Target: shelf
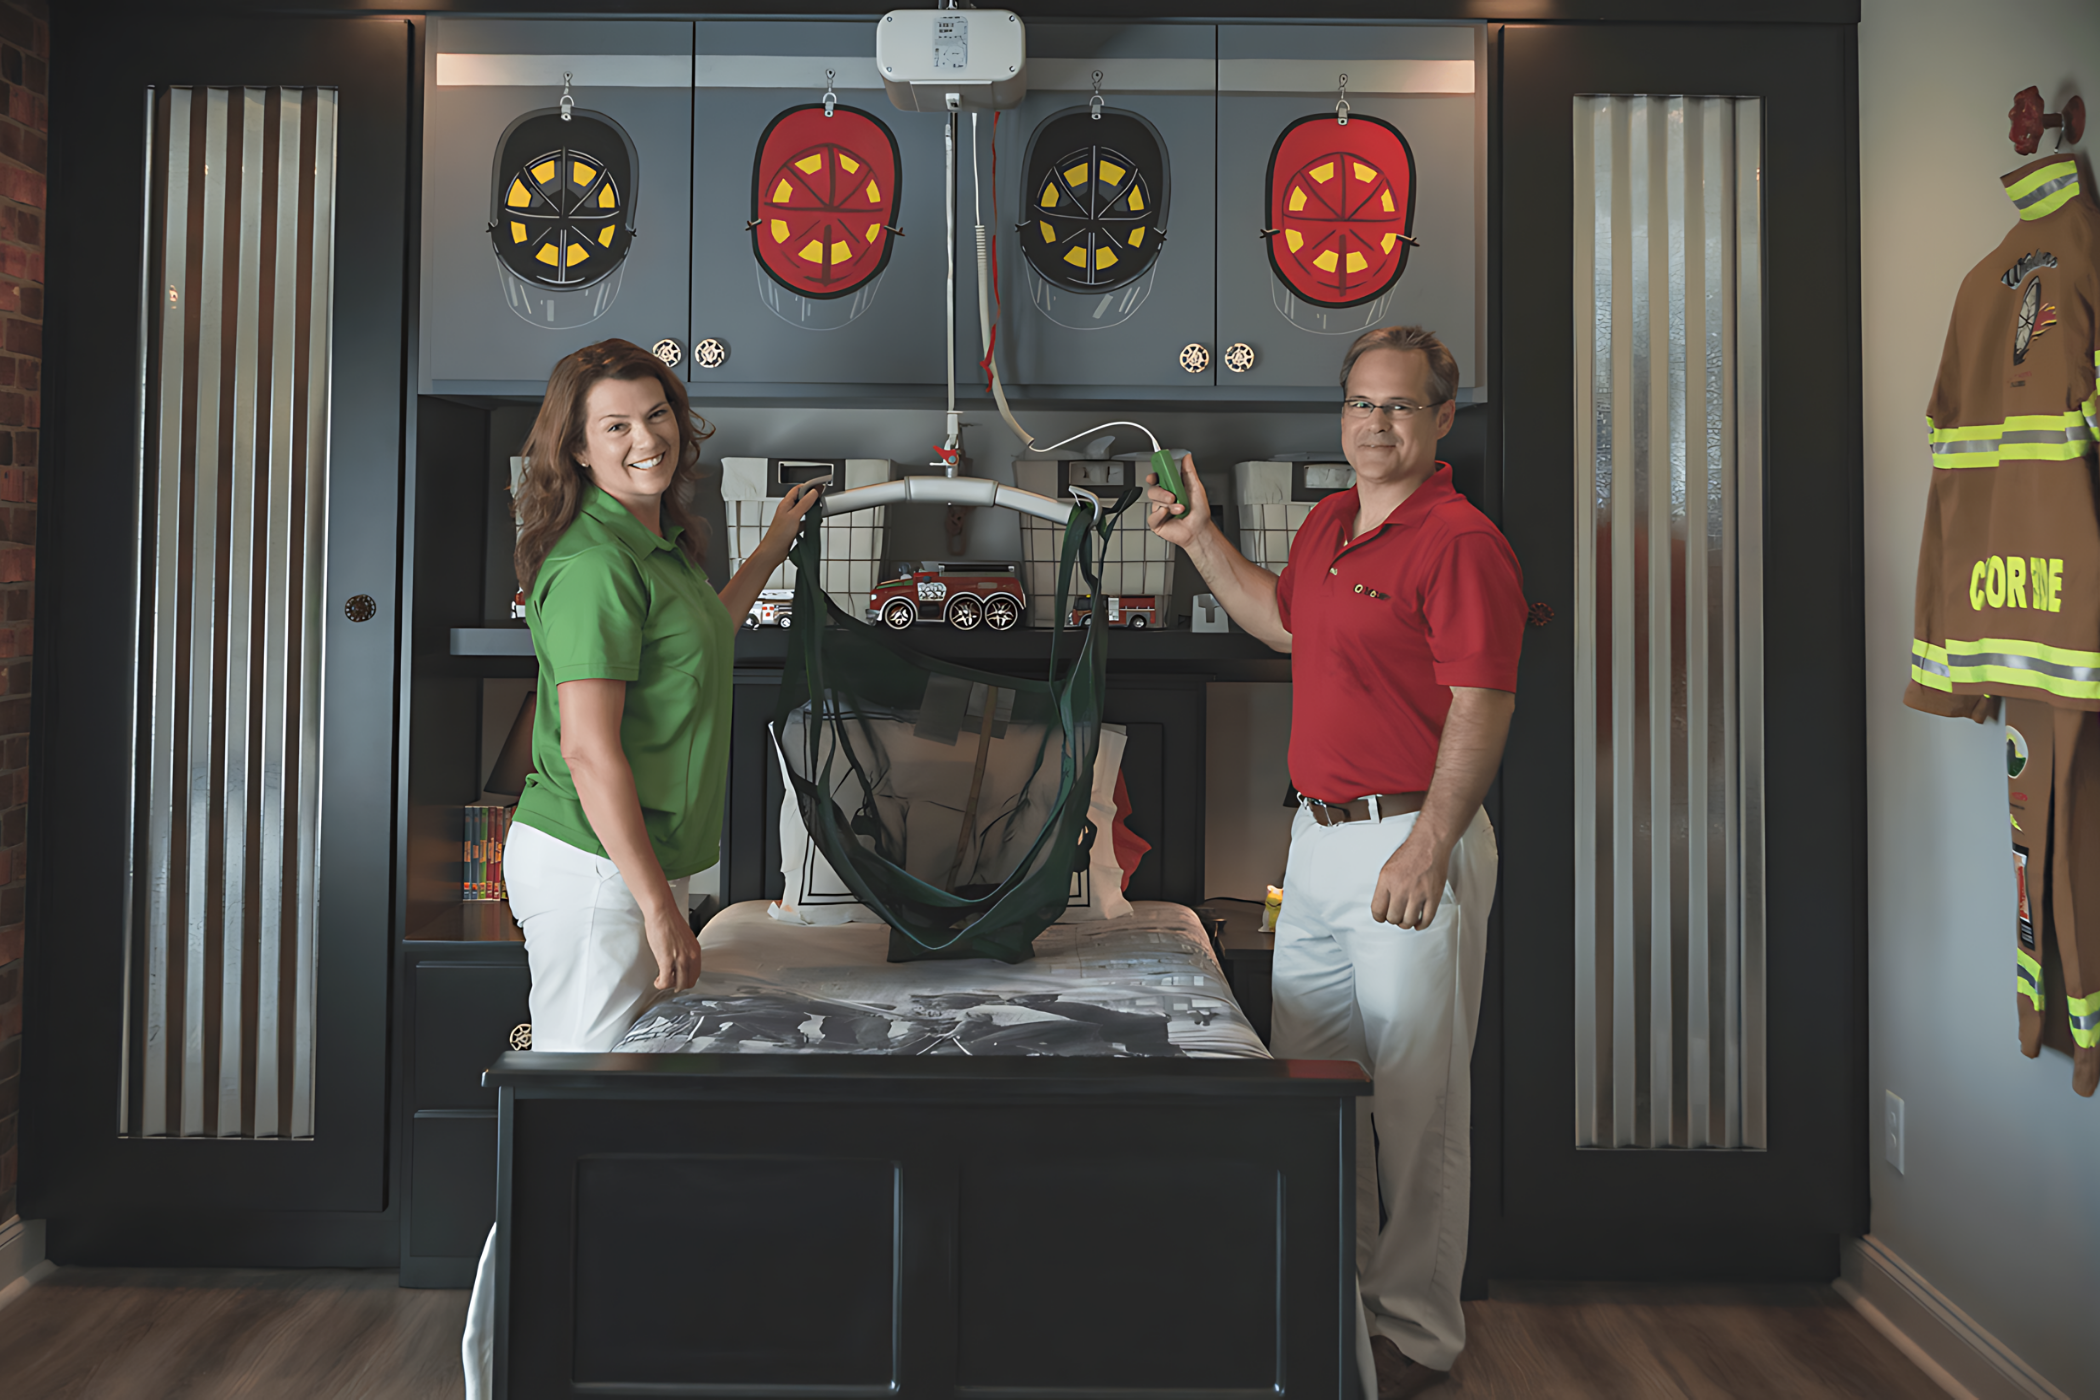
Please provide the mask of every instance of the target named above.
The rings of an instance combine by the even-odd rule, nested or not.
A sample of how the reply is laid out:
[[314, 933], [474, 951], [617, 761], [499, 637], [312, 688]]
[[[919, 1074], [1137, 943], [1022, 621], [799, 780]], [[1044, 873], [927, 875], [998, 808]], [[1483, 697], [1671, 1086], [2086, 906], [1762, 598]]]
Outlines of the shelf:
[[[1167, 673], [1202, 673], [1228, 680], [1289, 680], [1289, 658], [1242, 632], [1196, 633], [1184, 627], [1140, 630], [1111, 629], [1107, 640], [1112, 671]], [[1051, 633], [1044, 629], [1019, 628], [1008, 632], [959, 632], [943, 624], [925, 623], [910, 630], [908, 644], [933, 658], [992, 669], [1047, 660]], [[531, 658], [531, 634], [520, 625], [451, 629], [450, 653], [457, 657]], [[735, 644], [738, 667], [776, 668], [784, 664], [792, 634], [776, 628], [739, 629]]]
[[1230, 964], [1243, 962], [1266, 971], [1272, 966], [1276, 935], [1259, 931], [1264, 909], [1261, 902], [1227, 898], [1212, 898], [1195, 907], [1198, 913], [1207, 923], [1213, 919], [1224, 920], [1225, 928], [1217, 949], [1221, 961]]
[[[1229, 680], [1289, 680], [1289, 658], [1242, 632], [1196, 633], [1186, 628], [1132, 629], [1110, 629], [1107, 640], [1111, 673], [1196, 673]], [[1004, 634], [985, 631], [959, 632], [943, 624], [929, 623], [913, 627], [904, 637], [910, 647], [936, 659], [993, 670], [1009, 670], [1018, 664], [1047, 662], [1052, 632], [1046, 629], [1017, 628]], [[736, 658], [740, 667], [762, 668], [783, 665], [792, 634], [773, 628], [740, 630]]]
[[510, 912], [508, 901], [474, 900], [446, 906], [441, 913], [407, 935], [407, 939], [414, 942], [523, 943], [523, 934]]
[[530, 633], [522, 624], [450, 629], [449, 653], [454, 656], [530, 657], [534, 655]]

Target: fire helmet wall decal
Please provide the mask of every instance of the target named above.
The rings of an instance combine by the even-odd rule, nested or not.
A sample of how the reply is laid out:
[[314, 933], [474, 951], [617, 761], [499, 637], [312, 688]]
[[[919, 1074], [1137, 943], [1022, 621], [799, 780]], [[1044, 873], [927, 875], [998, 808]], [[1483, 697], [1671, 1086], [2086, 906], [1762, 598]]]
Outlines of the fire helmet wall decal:
[[497, 144], [492, 183], [489, 233], [498, 262], [511, 275], [533, 287], [559, 292], [588, 289], [613, 275], [624, 262], [637, 226], [639, 160], [632, 140], [619, 124], [601, 113], [575, 108], [566, 122], [557, 108], [529, 112], [511, 123]]
[[824, 300], [848, 296], [877, 277], [887, 266], [896, 236], [902, 168], [898, 145], [889, 127], [868, 111], [836, 104], [828, 116], [822, 102], [789, 108], [775, 117], [762, 134], [754, 157], [750, 225], [754, 253], [762, 269], [775, 282], [801, 297]]
[[1070, 291], [1100, 293], [1128, 285], [1152, 269], [1164, 243], [1170, 198], [1170, 174], [1165, 143], [1152, 123], [1134, 112], [1104, 107], [1098, 120], [1083, 105], [1051, 115], [1035, 129], [1026, 152], [1022, 187], [1023, 207], [1018, 231], [1026, 261], [1047, 282]]
[[1272, 269], [1294, 295], [1315, 306], [1338, 308], [1360, 305], [1384, 294], [1403, 273], [1412, 241], [1416, 177], [1412, 152], [1400, 130], [1377, 118], [1354, 114], [1342, 125], [1330, 111], [1293, 121], [1278, 137], [1267, 169], [1265, 235]]

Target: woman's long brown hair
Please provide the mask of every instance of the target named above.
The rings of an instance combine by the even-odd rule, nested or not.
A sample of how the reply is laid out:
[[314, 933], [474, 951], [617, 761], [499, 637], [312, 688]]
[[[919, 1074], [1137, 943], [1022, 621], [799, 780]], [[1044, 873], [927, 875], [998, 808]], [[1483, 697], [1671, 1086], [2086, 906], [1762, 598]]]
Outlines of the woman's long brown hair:
[[683, 528], [680, 545], [697, 566], [706, 564], [706, 524], [690, 513], [683, 497], [697, 481], [701, 442], [713, 434], [713, 427], [693, 415], [684, 386], [655, 355], [626, 340], [611, 339], [585, 347], [561, 359], [552, 372], [540, 411], [524, 446], [527, 467], [513, 504], [520, 527], [513, 564], [521, 590], [529, 592], [548, 553], [580, 512], [587, 492], [596, 486], [579, 460], [584, 452], [587, 396], [601, 379], [633, 380], [651, 376], [660, 383], [679, 428], [678, 462], [660, 503], [665, 524]]

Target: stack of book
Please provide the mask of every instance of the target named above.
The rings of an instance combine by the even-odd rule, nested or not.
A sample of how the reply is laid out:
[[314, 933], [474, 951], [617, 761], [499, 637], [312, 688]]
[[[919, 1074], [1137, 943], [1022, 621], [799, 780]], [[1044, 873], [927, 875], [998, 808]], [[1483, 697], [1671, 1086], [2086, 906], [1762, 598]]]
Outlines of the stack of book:
[[513, 811], [509, 806], [471, 805], [464, 808], [464, 826], [462, 899], [468, 902], [508, 899], [503, 878], [502, 853]]

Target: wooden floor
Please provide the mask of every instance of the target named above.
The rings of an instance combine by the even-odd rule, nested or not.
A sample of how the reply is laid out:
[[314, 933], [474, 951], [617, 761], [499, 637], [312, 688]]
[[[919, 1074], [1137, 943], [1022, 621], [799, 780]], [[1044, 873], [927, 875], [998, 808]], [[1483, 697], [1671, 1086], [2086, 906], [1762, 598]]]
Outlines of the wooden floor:
[[[457, 1348], [467, 1300], [464, 1291], [398, 1290], [391, 1273], [363, 1271], [60, 1269], [0, 1312], [0, 1392], [15, 1400], [450, 1400], [463, 1394]], [[1937, 1400], [1943, 1393], [1828, 1288], [1822, 1286], [1504, 1285], [1488, 1301], [1466, 1304], [1470, 1341], [1450, 1381], [1427, 1394], [1471, 1400], [1708, 1400]]]
[[1448, 1382], [1425, 1394], [1483, 1400], [1549, 1397], [1554, 1400], [1842, 1400], [1945, 1400], [1945, 1393], [1826, 1285], [1530, 1285], [1496, 1285], [1489, 1300], [1465, 1305], [1469, 1341]]
[[454, 1400], [464, 1395], [458, 1349], [466, 1310], [465, 1291], [401, 1290], [392, 1271], [61, 1268], [0, 1311], [0, 1393], [12, 1400], [376, 1400]]

